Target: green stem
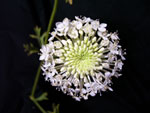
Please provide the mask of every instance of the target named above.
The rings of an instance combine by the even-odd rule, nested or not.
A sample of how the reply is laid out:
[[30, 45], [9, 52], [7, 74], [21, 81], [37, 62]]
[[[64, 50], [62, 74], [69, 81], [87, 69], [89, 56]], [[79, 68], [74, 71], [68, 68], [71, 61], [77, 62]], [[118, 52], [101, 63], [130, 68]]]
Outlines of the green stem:
[[42, 113], [47, 113], [42, 107], [36, 100], [34, 96], [35, 94], [36, 88], [40, 77], [41, 67], [41, 63], [40, 63], [38, 68], [34, 82], [32, 89], [30, 98], [33, 102], [38, 108]]
[[[38, 102], [39, 101], [36, 101], [35, 97], [35, 93], [37, 86], [40, 76], [41, 70], [41, 62], [40, 64], [37, 71], [34, 82], [31, 93], [30, 98], [42, 113], [47, 113]], [[58, 0], [55, 0], [54, 2], [53, 11], [52, 9], [52, 14], [51, 14], [49, 22], [46, 36], [45, 40], [45, 44], [47, 44], [49, 33], [51, 29], [52, 25], [55, 15], [58, 3]]]
[[41, 69], [41, 63], [40, 63], [36, 74], [34, 82], [31, 93], [31, 95], [33, 98], [36, 90], [36, 88], [39, 80]]
[[51, 30], [52, 25], [55, 15], [58, 3], [58, 0], [54, 0], [54, 4], [52, 12], [50, 18], [48, 26], [47, 33], [45, 39], [45, 44], [47, 44], [49, 33]]
[[33, 96], [30, 96], [30, 98], [33, 102], [39, 109], [42, 113], [47, 113], [44, 109], [36, 100]]

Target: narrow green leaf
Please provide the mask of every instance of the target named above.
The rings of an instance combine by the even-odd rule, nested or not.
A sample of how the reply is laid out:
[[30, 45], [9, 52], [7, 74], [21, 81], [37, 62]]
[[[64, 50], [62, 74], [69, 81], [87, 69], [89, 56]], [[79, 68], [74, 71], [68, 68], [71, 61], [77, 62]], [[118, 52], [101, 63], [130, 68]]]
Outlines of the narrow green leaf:
[[35, 33], [38, 37], [39, 38], [40, 38], [41, 30], [41, 28], [37, 26], [34, 28]]
[[30, 34], [29, 36], [34, 39], [38, 39], [38, 36], [34, 35], [35, 34]]
[[45, 92], [38, 97], [35, 99], [38, 101], [48, 100], [47, 96], [48, 94], [49, 93]]
[[26, 51], [28, 55], [29, 56], [35, 53], [38, 53], [40, 51], [31, 43], [27, 44], [25, 44], [23, 45], [25, 53]]

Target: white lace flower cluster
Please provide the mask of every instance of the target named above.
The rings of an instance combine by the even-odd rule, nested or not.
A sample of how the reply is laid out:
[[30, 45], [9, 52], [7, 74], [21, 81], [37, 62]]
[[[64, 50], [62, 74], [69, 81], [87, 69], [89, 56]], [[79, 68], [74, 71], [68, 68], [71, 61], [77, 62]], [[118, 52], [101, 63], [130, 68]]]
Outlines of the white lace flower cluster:
[[106, 91], [107, 89], [112, 91], [111, 87], [111, 79], [113, 76], [118, 77], [120, 76], [119, 72], [122, 68], [123, 63], [122, 60], [125, 60], [124, 53], [121, 48], [121, 45], [119, 45], [119, 38], [116, 32], [114, 33], [108, 33], [106, 28], [107, 24], [98, 22], [100, 20], [94, 20], [90, 18], [82, 17], [80, 18], [75, 16], [75, 20], [72, 21], [66, 18], [61, 22], [57, 22], [55, 30], [51, 33], [51, 37], [49, 39], [49, 43], [45, 45], [44, 44], [40, 50], [41, 52], [40, 60], [44, 61], [41, 67], [43, 71], [43, 75], [45, 75], [45, 79], [50, 82], [52, 86], [56, 86], [60, 90], [76, 99], [76, 100], [80, 101], [80, 99], [88, 99], [88, 95], [94, 96], [102, 91]]

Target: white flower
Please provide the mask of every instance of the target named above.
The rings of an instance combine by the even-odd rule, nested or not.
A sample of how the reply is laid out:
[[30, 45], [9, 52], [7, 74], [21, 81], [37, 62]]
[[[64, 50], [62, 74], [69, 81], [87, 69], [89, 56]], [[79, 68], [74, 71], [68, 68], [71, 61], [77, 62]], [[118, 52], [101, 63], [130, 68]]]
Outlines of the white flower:
[[61, 50], [56, 50], [54, 54], [54, 55], [58, 57], [62, 56], [63, 51]]
[[41, 55], [39, 59], [42, 60], [48, 61], [46, 60], [48, 60], [50, 55], [49, 54], [54, 52], [54, 48], [53, 43], [51, 44], [42, 45], [42, 48], [40, 49], [41, 53]]
[[98, 29], [100, 32], [105, 32], [106, 30], [107, 24], [103, 23], [101, 23]]
[[105, 57], [108, 57], [108, 62], [113, 62], [116, 58], [117, 60], [117, 56], [110, 52], [111, 53], [107, 53], [109, 54]]
[[118, 45], [115, 41], [115, 43], [110, 43], [110, 44], [109, 48], [111, 53], [114, 54], [118, 54], [119, 53], [118, 49]]
[[107, 63], [102, 63], [102, 67], [107, 68], [109, 68], [109, 64]]
[[64, 36], [62, 35], [66, 36], [66, 34], [69, 28], [69, 22], [68, 18], [66, 18], [62, 21], [64, 22], [57, 22], [56, 25], [56, 30], [59, 32], [57, 34], [60, 36]]
[[91, 36], [95, 33], [94, 32], [92, 28], [92, 25], [88, 23], [86, 23], [83, 27], [83, 31], [90, 36]]
[[111, 77], [111, 73], [109, 72], [105, 72], [105, 77]]
[[119, 69], [122, 70], [123, 62], [120, 60], [119, 60], [115, 62], [115, 66]]
[[41, 68], [43, 71], [43, 75], [45, 76], [45, 80], [50, 81], [51, 85], [56, 87], [58, 89], [71, 96], [76, 100], [79, 101], [83, 99], [87, 100], [89, 96], [94, 96], [98, 93], [100, 93], [107, 90], [113, 91], [111, 87], [111, 83], [112, 77], [120, 77], [119, 71], [121, 71], [123, 64], [122, 60], [125, 60], [124, 54], [125, 54], [122, 50], [121, 46], [119, 44], [119, 38], [117, 33], [109, 33], [106, 29], [107, 24], [101, 23], [97, 20], [92, 20], [91, 18], [83, 17], [84, 18], [75, 17], [76, 20], [71, 21], [66, 18], [61, 22], [57, 23], [55, 31], [51, 33], [51, 36], [48, 44], [42, 46], [40, 55], [40, 58], [43, 62]]
[[94, 21], [89, 17], [83, 17], [83, 21], [84, 23], [88, 23], [92, 21]]
[[55, 31], [51, 32], [51, 36], [48, 41], [51, 42], [53, 40], [57, 33], [56, 29]]
[[110, 36], [113, 41], [116, 40], [120, 39], [119, 38], [117, 34], [118, 33], [112, 33], [114, 34], [110, 34], [112, 35]]
[[82, 28], [82, 22], [78, 21], [74, 21], [76, 20], [72, 21], [72, 23], [71, 24], [77, 28], [75, 29], [79, 29], [78, 30]]
[[57, 48], [61, 48], [62, 46], [61, 42], [59, 41], [54, 41], [54, 46]]
[[69, 31], [68, 32], [68, 36], [75, 39], [76, 38], [78, 37], [78, 32], [76, 28], [74, 27], [70, 27]]
[[55, 59], [55, 63], [58, 64], [60, 64], [64, 62], [62, 59]]
[[103, 46], [108, 46], [109, 42], [109, 40], [105, 39], [107, 40], [102, 40], [100, 45]]
[[100, 24], [101, 23], [97, 20], [91, 22], [92, 28], [96, 31], [98, 28]]

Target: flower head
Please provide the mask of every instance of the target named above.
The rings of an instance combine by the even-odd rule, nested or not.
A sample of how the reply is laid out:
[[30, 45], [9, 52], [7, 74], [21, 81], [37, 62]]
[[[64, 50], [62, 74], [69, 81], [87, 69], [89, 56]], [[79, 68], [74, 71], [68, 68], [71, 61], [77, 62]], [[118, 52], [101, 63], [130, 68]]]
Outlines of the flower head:
[[51, 33], [51, 36], [48, 44], [42, 46], [40, 50], [41, 52], [40, 60], [44, 61], [42, 67], [43, 75], [45, 75], [45, 79], [50, 82], [52, 86], [56, 86], [60, 90], [61, 90], [74, 98], [79, 101], [81, 99], [88, 99], [88, 95], [94, 96], [99, 92], [101, 95], [101, 91], [112, 90], [110, 86], [111, 84], [111, 79], [113, 76], [117, 77], [121, 75], [119, 72], [122, 68], [123, 62], [121, 61], [126, 59], [123, 57], [124, 53], [119, 43], [119, 38], [117, 33], [108, 33], [106, 28], [107, 24], [101, 23], [97, 20], [94, 20], [90, 18], [82, 17], [84, 18], [75, 17], [75, 20], [71, 21], [66, 18], [61, 22], [56, 23], [56, 27], [55, 31]]

